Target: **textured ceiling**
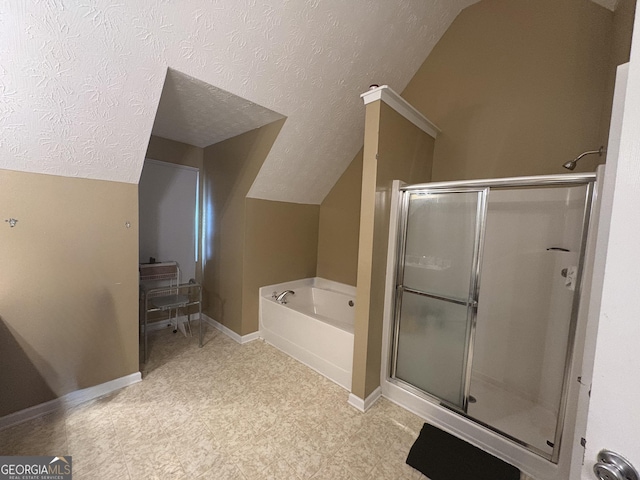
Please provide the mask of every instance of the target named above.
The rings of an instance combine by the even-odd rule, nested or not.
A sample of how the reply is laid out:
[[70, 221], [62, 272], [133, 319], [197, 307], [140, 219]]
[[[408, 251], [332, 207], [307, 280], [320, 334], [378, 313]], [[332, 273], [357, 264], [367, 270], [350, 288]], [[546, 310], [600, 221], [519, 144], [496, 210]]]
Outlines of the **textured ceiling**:
[[134, 183], [138, 181], [168, 67], [215, 87], [214, 92], [228, 92], [288, 117], [252, 188], [249, 196], [302, 203], [320, 203], [362, 145], [363, 109], [359, 96], [371, 83], [386, 84], [400, 92], [460, 11], [476, 0], [395, 0], [391, 1], [295, 0], [141, 0], [122, 2], [102, 0], [0, 0], [0, 168]]
[[200, 147], [205, 147], [252, 130], [282, 118], [282, 115], [177, 71], [169, 69], [166, 77], [154, 123], [152, 133], [158, 136]]

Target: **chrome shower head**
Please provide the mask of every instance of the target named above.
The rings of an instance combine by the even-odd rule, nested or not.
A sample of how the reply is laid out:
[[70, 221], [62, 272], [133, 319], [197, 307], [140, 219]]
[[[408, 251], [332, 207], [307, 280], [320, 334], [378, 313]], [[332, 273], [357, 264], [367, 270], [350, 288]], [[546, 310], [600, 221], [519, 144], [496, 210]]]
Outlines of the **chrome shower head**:
[[584, 152], [574, 159], [563, 164], [563, 167], [569, 170], [574, 170], [576, 166], [578, 161], [583, 157], [587, 155], [593, 154], [597, 154], [601, 157], [604, 152], [604, 148], [602, 145], [598, 150], [588, 151]]

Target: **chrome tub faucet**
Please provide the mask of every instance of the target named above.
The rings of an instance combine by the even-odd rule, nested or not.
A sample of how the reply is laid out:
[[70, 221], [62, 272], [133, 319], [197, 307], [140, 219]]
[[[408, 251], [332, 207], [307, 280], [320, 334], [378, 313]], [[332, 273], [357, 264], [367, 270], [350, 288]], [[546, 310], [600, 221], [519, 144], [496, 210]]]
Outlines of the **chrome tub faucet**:
[[295, 295], [295, 292], [291, 290], [286, 290], [278, 294], [277, 292], [273, 292], [272, 296], [275, 300], [277, 302], [283, 305], [287, 303], [286, 298], [289, 294]]

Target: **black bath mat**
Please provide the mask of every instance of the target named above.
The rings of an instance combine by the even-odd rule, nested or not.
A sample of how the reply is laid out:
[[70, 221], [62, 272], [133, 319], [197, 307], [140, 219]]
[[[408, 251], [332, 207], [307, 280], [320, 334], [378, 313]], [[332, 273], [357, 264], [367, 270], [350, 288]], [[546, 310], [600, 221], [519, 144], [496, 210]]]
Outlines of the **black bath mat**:
[[424, 474], [431, 480], [519, 480], [520, 472], [517, 468], [468, 443], [449, 434], [431, 425], [425, 423], [407, 458], [406, 463]]

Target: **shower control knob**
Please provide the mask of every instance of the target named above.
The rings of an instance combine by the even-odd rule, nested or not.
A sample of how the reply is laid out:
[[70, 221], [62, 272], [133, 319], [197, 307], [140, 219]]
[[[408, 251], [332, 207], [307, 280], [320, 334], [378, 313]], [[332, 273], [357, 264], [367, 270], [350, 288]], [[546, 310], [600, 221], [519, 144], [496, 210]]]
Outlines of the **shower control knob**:
[[598, 453], [597, 462], [594, 466], [594, 472], [599, 480], [640, 480], [640, 477], [637, 471], [625, 458], [614, 452], [603, 450]]

